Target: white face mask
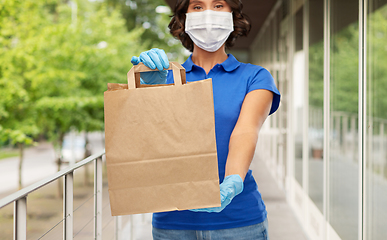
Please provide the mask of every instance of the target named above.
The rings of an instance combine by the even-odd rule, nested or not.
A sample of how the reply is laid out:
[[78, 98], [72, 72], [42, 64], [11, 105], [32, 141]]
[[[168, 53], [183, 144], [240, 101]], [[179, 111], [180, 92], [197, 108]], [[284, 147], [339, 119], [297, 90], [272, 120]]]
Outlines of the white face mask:
[[214, 52], [218, 50], [226, 41], [231, 33], [234, 29], [233, 24], [233, 17], [231, 12], [223, 12], [208, 10], [200, 12], [186, 13], [185, 31], [190, 37], [195, 44], [202, 49], [210, 52]]

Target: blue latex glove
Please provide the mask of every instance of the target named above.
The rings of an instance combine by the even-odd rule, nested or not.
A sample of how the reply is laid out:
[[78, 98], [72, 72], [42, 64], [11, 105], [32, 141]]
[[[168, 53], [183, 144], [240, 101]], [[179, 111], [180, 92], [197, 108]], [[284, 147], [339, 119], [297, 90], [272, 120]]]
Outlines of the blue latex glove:
[[224, 181], [220, 184], [221, 206], [219, 207], [197, 209], [195, 209], [190, 210], [190, 211], [199, 212], [207, 212], [211, 213], [214, 212], [218, 213], [222, 211], [232, 200], [236, 195], [240, 194], [243, 190], [243, 181], [241, 177], [237, 174], [233, 175], [230, 175], [226, 177], [225, 177]]
[[134, 66], [141, 62], [148, 67], [152, 69], [157, 69], [160, 71], [145, 72], [141, 73], [141, 84], [165, 84], [168, 72], [169, 71], [163, 69], [169, 68], [169, 61], [167, 56], [162, 49], [153, 48], [153, 49], [141, 53], [139, 57], [133, 56], [131, 62]]

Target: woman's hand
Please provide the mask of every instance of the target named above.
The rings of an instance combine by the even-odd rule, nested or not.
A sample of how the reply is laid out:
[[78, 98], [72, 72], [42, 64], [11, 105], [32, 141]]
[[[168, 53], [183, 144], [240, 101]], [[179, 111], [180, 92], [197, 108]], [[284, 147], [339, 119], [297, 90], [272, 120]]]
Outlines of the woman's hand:
[[133, 56], [131, 62], [134, 66], [141, 62], [145, 65], [151, 69], [157, 69], [160, 71], [145, 72], [141, 73], [141, 84], [165, 84], [168, 72], [167, 70], [163, 70], [169, 68], [169, 61], [167, 56], [162, 49], [153, 48], [153, 49], [141, 53], [139, 57]]
[[214, 212], [218, 213], [222, 211], [227, 205], [229, 205], [234, 197], [239, 194], [243, 191], [243, 181], [241, 177], [237, 174], [233, 175], [230, 175], [225, 177], [224, 181], [220, 184], [221, 207], [206, 208], [198, 209], [193, 209], [189, 211], [200, 212], [210, 212], [208, 213]]

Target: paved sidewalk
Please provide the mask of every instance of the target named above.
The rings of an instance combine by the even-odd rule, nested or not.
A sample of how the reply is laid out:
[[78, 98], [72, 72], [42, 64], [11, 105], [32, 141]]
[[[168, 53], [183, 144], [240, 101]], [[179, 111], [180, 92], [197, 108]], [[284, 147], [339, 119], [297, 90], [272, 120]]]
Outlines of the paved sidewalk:
[[307, 237], [286, 200], [285, 194], [279, 187], [270, 173], [265, 163], [256, 158], [255, 158], [251, 166], [252, 171], [258, 185], [259, 190], [267, 208], [269, 224], [269, 232], [270, 240], [307, 240]]

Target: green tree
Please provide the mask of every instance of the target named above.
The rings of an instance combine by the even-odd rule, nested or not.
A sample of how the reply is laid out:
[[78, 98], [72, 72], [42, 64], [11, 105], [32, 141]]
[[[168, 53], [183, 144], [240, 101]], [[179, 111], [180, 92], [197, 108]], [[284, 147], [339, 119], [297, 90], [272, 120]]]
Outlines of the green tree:
[[[176, 60], [182, 51], [181, 45], [169, 35], [167, 27], [169, 20], [168, 12], [156, 11], [157, 7], [166, 4], [161, 0], [133, 1], [80, 1], [46, 0], [42, 1], [26, 0], [3, 1], [0, 4], [0, 87], [1, 94], [0, 103], [0, 135], [2, 142], [20, 145], [23, 151], [25, 144], [32, 144], [35, 136], [45, 136], [57, 146], [58, 158], [60, 160], [60, 149], [64, 134], [71, 129], [88, 132], [103, 129], [103, 99], [102, 94], [106, 89], [108, 82], [126, 83], [126, 73], [132, 66], [130, 62], [131, 57], [151, 48], [156, 47], [165, 49], [171, 60]], [[169, 8], [164, 5], [164, 10]]]
[[[58, 171], [61, 167], [61, 151], [64, 135], [72, 129], [79, 131], [87, 131], [103, 130], [103, 93], [106, 89], [107, 82], [126, 82], [126, 72], [131, 68], [130, 59], [133, 54], [138, 54], [139, 50], [143, 49], [138, 37], [142, 30], [137, 28], [128, 33], [124, 26], [124, 22], [118, 12], [114, 11], [108, 12], [104, 7], [95, 12], [91, 6], [79, 5], [77, 21], [70, 21], [72, 12], [70, 7], [58, 5], [55, 10], [59, 16], [55, 25], [51, 25], [46, 27], [47, 36], [41, 36], [40, 42], [44, 42], [39, 52], [49, 63], [44, 65], [44, 70], [37, 70], [35, 79], [39, 79], [37, 85], [49, 85], [56, 81], [60, 82], [72, 80], [71, 88], [49, 89], [36, 100], [39, 116], [39, 125], [56, 147], [57, 154]], [[48, 71], [54, 73], [47, 76]], [[70, 87], [69, 82], [65, 86]], [[66, 90], [61, 92], [58, 90]]]
[[144, 30], [140, 37], [144, 43], [145, 49], [158, 48], [164, 49], [170, 59], [174, 61], [178, 60], [182, 61], [183, 54], [185, 50], [184, 49], [179, 41], [173, 38], [169, 32], [168, 25], [170, 21], [171, 10], [164, 0], [106, 0], [108, 9], [116, 9], [120, 11], [125, 21], [127, 30], [130, 31], [136, 28], [143, 28]]
[[[32, 49], [25, 48], [24, 51], [17, 47], [22, 39], [29, 38], [25, 30], [27, 26], [25, 23], [29, 22], [27, 27], [34, 31], [39, 31], [42, 20], [41, 15], [32, 7], [28, 1], [24, 5], [19, 1], [2, 1], [0, 7], [0, 43], [0, 54], [3, 58], [0, 58], [0, 87], [1, 91], [0, 110], [0, 135], [3, 142], [7, 141], [14, 145], [18, 145], [20, 151], [19, 158], [19, 188], [21, 188], [22, 181], [21, 176], [21, 172], [24, 153], [24, 146], [33, 144], [33, 138], [39, 132], [35, 121], [36, 115], [33, 109], [29, 90], [30, 90], [31, 83], [27, 76], [28, 72], [34, 61], [34, 57], [31, 53]], [[33, 16], [28, 19], [26, 15], [19, 11], [31, 11]]]
[[63, 135], [71, 128], [88, 131], [103, 130], [103, 93], [106, 89], [106, 82], [126, 82], [126, 73], [131, 67], [130, 60], [131, 56], [138, 54], [145, 49], [139, 38], [144, 29], [133, 29], [130, 33], [126, 30], [124, 21], [117, 11], [107, 11], [105, 7], [95, 11], [96, 4], [84, 0], [75, 13], [72, 7], [59, 1], [37, 1], [27, 0], [1, 2], [0, 9], [1, 16], [0, 21], [0, 82], [1, 95], [0, 102], [0, 134], [2, 141], [20, 145], [23, 149], [24, 144], [33, 144], [32, 138], [39, 133], [45, 135], [60, 148]]

